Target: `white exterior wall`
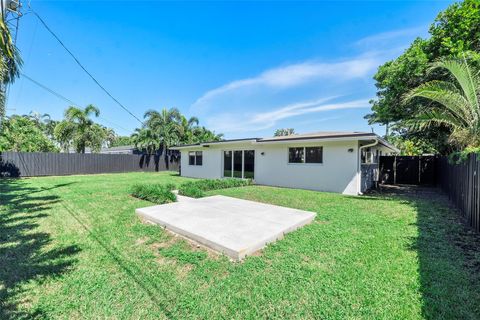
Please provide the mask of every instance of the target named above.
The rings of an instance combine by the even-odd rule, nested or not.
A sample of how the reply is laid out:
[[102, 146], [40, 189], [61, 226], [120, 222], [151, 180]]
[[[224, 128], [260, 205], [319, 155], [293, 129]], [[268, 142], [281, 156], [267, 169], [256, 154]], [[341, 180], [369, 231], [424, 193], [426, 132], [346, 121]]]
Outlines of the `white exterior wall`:
[[[358, 145], [357, 141], [337, 141], [339, 142], [307, 143], [293, 143], [274, 145], [266, 145], [260, 148], [265, 154], [256, 153], [255, 179], [255, 183], [277, 186], [334, 192], [355, 195], [357, 194], [357, 173]], [[304, 146], [323, 146], [323, 164], [292, 164], [288, 163], [288, 147], [301, 147]], [[353, 152], [348, 152], [348, 149], [353, 149]]]
[[[181, 175], [186, 177], [207, 178], [223, 178], [223, 150], [255, 150], [255, 183], [274, 186], [315, 190], [341, 193], [345, 194], [356, 195], [358, 186], [357, 182], [358, 154], [358, 141], [337, 141], [335, 142], [317, 142], [311, 143], [285, 142], [274, 144], [255, 144], [247, 143], [228, 146], [223, 144], [206, 148], [181, 149]], [[323, 146], [323, 164], [288, 164], [288, 147]], [[203, 166], [188, 166], [188, 151], [203, 150]], [[348, 152], [348, 149], [353, 149], [353, 152]]]
[[[186, 177], [201, 178], [206, 178], [213, 179], [222, 178], [223, 166], [223, 154], [221, 149], [205, 148], [195, 148], [197, 149], [181, 150], [181, 175]], [[203, 151], [203, 165], [197, 166], [189, 165], [189, 159], [188, 155], [189, 151]]]

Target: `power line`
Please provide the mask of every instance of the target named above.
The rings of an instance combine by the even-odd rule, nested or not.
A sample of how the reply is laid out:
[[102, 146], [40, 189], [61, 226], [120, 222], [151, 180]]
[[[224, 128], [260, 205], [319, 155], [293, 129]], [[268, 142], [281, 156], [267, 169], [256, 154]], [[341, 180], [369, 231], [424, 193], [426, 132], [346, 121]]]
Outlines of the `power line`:
[[75, 106], [79, 106], [80, 105], [76, 103], [62, 95], [58, 93], [44, 85], [35, 80], [23, 73], [21, 73], [21, 77], [22, 76], [38, 86], [49, 92], [54, 95], [58, 98], [65, 101], [70, 104]]
[[62, 41], [49, 27], [46, 23], [33, 8], [29, 5], [31, 12], [35, 15], [50, 34], [52, 35], [74, 60], [79, 67], [103, 90], [107, 95], [123, 109], [143, 125], [144, 123], [119, 101], [103, 86], [100, 83], [84, 66], [79, 60], [66, 46]]
[[[33, 79], [27, 75], [21, 72], [21, 76], [25, 78], [38, 86], [43, 89], [47, 91], [58, 98], [74, 106], [79, 107], [80, 105], [71, 100], [50, 88], [39, 82]], [[103, 117], [100, 116], [98, 117], [110, 124], [129, 133], [130, 135], [133, 131], [124, 128], [110, 121]]]

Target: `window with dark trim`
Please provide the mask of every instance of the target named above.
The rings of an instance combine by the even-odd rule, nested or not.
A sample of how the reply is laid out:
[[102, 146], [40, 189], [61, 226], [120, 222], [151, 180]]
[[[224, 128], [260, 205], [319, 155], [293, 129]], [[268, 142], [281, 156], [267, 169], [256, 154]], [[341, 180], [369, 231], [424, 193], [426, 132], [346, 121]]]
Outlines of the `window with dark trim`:
[[195, 165], [195, 153], [194, 151], [190, 151], [189, 154], [189, 165]]
[[305, 151], [303, 147], [299, 148], [289, 148], [289, 163], [304, 163], [304, 159], [305, 159], [304, 155], [304, 151]]
[[200, 166], [202, 165], [203, 161], [203, 152], [201, 151], [196, 151], [195, 161], [195, 165]]
[[361, 163], [364, 164], [371, 164], [375, 163], [375, 155], [373, 151], [369, 146], [368, 148], [366, 148], [362, 149], [361, 156]]
[[323, 161], [323, 147], [306, 147], [305, 150], [306, 148], [305, 155], [306, 153], [305, 162], [308, 163], [322, 163]]
[[202, 151], [191, 151], [188, 153], [189, 157], [189, 165], [194, 165], [201, 166], [203, 163], [203, 156]]
[[289, 163], [294, 163], [292, 164], [299, 163], [323, 163], [323, 147], [292, 147], [288, 149], [289, 155]]

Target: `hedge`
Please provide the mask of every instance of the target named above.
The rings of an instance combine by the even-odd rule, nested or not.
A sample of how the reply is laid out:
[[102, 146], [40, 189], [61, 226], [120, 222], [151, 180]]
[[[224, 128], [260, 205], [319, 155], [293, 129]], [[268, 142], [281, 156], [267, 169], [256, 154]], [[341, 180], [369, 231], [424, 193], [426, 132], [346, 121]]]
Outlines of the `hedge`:
[[187, 182], [182, 184], [179, 188], [179, 194], [195, 198], [199, 198], [205, 196], [206, 191], [221, 189], [236, 187], [240, 187], [249, 185], [253, 182], [251, 180], [247, 179], [225, 178], [227, 179], [205, 179]]
[[172, 184], [136, 184], [131, 188], [130, 193], [134, 197], [152, 202], [158, 204], [163, 204], [177, 201], [176, 200], [176, 195], [172, 191], [176, 186]]

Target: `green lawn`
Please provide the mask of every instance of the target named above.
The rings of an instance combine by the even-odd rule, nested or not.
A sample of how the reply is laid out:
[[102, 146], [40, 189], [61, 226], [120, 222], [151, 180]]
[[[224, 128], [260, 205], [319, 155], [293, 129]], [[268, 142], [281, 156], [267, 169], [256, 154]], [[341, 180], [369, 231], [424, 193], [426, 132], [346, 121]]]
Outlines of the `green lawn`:
[[281, 318], [298, 319], [315, 318], [338, 319], [472, 319], [480, 316], [480, 238], [463, 227], [455, 213], [447, 209], [443, 198], [433, 197], [429, 199], [379, 196], [349, 197], [335, 194], [257, 186], [253, 186], [210, 192], [318, 212], [315, 222], [287, 236], [258, 255], [249, 257], [242, 263], [233, 263], [224, 257], [199, 249], [153, 225], [142, 224], [134, 213], [134, 208], [151, 205], [128, 195], [129, 186], [139, 182], [169, 182], [178, 184], [186, 180], [173, 173], [129, 173], [119, 174], [38, 178], [0, 181], [0, 318], [114, 318], [131, 319], [186, 318]]

